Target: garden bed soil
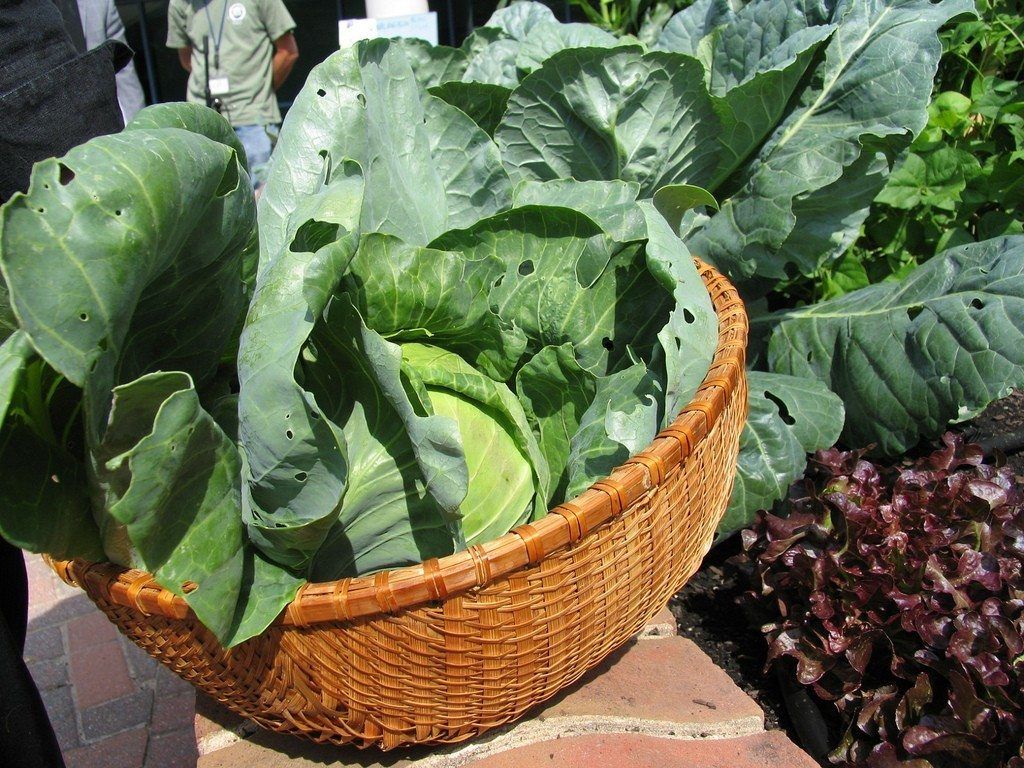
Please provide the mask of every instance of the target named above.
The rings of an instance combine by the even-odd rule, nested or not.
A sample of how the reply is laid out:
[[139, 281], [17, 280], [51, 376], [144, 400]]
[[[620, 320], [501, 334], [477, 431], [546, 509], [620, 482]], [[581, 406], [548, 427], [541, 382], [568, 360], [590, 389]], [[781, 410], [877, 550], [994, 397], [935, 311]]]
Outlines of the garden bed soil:
[[[669, 603], [681, 635], [692, 640], [748, 694], [764, 709], [766, 729], [783, 729], [796, 742], [813, 754], [814, 750], [804, 743], [786, 706], [779, 680], [774, 672], [764, 673], [766, 644], [759, 628], [763, 619], [753, 615], [750, 602], [743, 597], [750, 587], [749, 578], [730, 559], [741, 552], [739, 536], [734, 535], [707, 555], [700, 569]], [[1013, 469], [1019, 482], [1024, 483], [1024, 391], [994, 402], [978, 417], [958, 427], [967, 439], [983, 446], [989, 461], [1005, 461]], [[819, 708], [831, 731], [831, 744], [834, 745], [838, 721], [826, 705]]]

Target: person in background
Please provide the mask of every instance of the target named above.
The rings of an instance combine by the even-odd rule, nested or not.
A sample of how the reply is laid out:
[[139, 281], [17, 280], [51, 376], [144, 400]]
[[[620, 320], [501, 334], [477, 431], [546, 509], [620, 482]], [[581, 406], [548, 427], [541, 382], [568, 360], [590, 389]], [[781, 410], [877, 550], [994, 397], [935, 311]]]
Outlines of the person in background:
[[[86, 50], [91, 50], [111, 39], [127, 44], [124, 25], [113, 0], [77, 0]], [[118, 100], [125, 124], [129, 122], [139, 110], [145, 106], [145, 99], [140, 81], [134, 66], [130, 65], [120, 70], [116, 75]]]
[[257, 193], [265, 181], [267, 165], [279, 130], [281, 118], [275, 92], [288, 77], [299, 55], [293, 32], [296, 25], [281, 0], [169, 0], [167, 46], [177, 49], [182, 66], [189, 72], [187, 100], [216, 108], [233, 126], [245, 150], [254, 187]]

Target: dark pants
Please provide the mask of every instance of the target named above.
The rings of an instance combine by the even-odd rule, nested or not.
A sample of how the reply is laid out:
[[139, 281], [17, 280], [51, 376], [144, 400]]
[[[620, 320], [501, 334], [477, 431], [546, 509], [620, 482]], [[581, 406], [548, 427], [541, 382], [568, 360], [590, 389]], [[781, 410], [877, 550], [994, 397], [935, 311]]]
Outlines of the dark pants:
[[22, 552], [0, 538], [0, 645], [0, 735], [0, 754], [4, 765], [19, 768], [60, 768], [64, 765], [59, 746], [52, 730], [42, 701], [22, 657], [26, 633], [27, 609], [27, 582]]

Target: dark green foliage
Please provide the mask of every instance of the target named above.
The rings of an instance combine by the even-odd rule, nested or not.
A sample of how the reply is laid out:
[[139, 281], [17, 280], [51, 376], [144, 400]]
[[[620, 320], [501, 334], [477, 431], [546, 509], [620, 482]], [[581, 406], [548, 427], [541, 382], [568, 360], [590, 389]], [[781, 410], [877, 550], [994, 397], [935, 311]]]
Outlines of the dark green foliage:
[[1015, 0], [978, 0], [979, 18], [961, 21], [941, 33], [944, 52], [936, 78], [926, 126], [875, 199], [857, 242], [839, 261], [824, 268], [811, 281], [799, 280], [781, 292], [791, 300], [813, 302], [886, 280], [902, 279], [911, 269], [946, 248], [999, 236], [1024, 233], [1024, 8]]

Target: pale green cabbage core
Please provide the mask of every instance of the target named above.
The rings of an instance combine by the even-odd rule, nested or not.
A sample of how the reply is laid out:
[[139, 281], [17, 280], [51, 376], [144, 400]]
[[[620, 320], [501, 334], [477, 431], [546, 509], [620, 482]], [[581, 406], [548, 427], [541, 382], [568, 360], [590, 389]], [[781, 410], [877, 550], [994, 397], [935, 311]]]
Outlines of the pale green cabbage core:
[[427, 387], [435, 414], [446, 416], [456, 421], [464, 448], [469, 476], [468, 493], [461, 506], [463, 514], [462, 524], [467, 546], [485, 542], [509, 532], [508, 520], [518, 518], [525, 520], [529, 513], [536, 490], [534, 476], [530, 463], [500, 419], [492, 410], [449, 390]]

